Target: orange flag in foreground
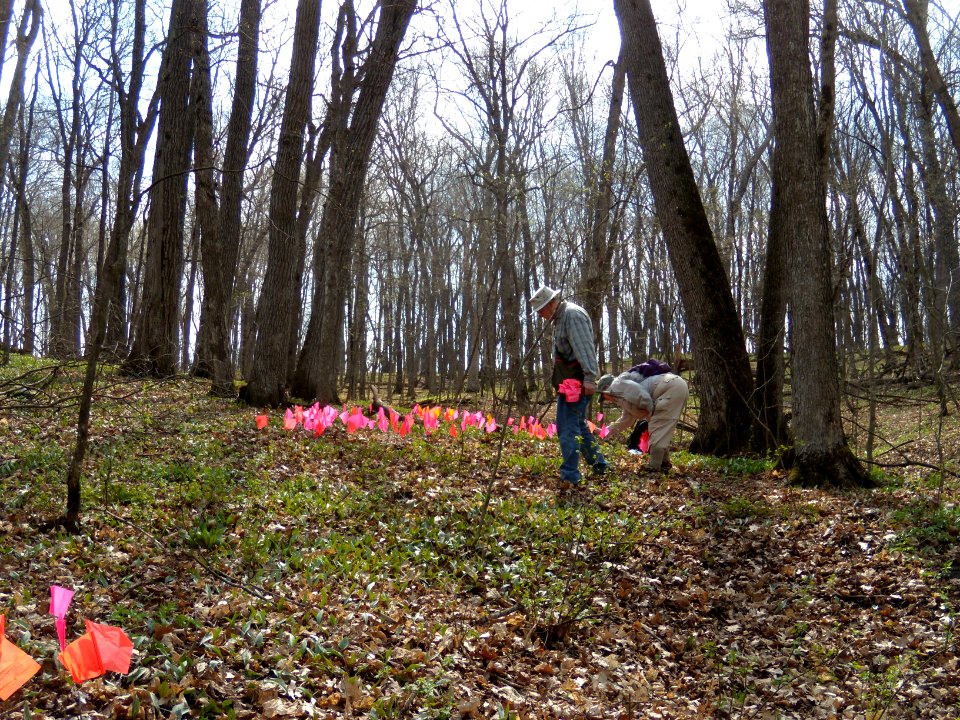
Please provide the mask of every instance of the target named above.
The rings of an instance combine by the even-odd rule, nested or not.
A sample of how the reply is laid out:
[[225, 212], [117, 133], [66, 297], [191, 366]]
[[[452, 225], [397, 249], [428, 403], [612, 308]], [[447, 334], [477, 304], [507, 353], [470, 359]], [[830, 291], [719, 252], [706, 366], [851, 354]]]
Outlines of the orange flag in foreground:
[[5, 615], [0, 614], [0, 700], [5, 701], [39, 671], [40, 665], [24, 652], [5, 637]]
[[86, 633], [68, 645], [64, 651], [59, 655], [59, 659], [70, 672], [76, 684], [100, 676], [109, 670], [124, 674], [128, 672], [133, 648], [133, 643], [120, 628], [103, 624], [99, 624], [86, 620]]

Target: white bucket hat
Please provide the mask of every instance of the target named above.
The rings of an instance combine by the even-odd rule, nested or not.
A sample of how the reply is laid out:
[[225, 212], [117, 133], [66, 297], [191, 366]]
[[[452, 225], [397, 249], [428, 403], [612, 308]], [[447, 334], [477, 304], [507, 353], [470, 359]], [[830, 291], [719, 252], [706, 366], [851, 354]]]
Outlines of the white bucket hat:
[[539, 288], [530, 299], [531, 308], [533, 313], [537, 313], [553, 300], [560, 295], [560, 291], [553, 289], [545, 285]]

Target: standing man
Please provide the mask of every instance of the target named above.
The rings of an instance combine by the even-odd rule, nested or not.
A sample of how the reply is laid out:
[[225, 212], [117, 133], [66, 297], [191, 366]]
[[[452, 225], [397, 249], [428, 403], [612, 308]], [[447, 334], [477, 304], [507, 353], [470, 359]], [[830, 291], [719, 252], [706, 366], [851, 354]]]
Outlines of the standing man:
[[610, 441], [638, 421], [647, 419], [649, 423], [649, 455], [645, 470], [651, 472], [667, 472], [672, 466], [669, 456], [669, 447], [689, 393], [686, 381], [671, 372], [661, 373], [645, 377], [641, 374], [628, 371], [615, 377], [609, 374], [602, 376], [598, 381], [598, 392], [603, 400], [610, 400], [619, 406], [623, 412], [619, 420], [611, 425], [606, 441]]
[[599, 443], [587, 426], [586, 417], [594, 393], [599, 372], [591, 320], [583, 308], [560, 297], [560, 291], [542, 285], [530, 300], [532, 309], [543, 319], [553, 323], [554, 361], [552, 385], [556, 391], [564, 380], [573, 379], [582, 382], [582, 392], [575, 402], [568, 401], [565, 395], [558, 393], [556, 420], [558, 437], [563, 460], [560, 469], [560, 481], [567, 488], [578, 487], [582, 478], [579, 467], [580, 454], [596, 474], [604, 474], [608, 468], [608, 464], [599, 448]]

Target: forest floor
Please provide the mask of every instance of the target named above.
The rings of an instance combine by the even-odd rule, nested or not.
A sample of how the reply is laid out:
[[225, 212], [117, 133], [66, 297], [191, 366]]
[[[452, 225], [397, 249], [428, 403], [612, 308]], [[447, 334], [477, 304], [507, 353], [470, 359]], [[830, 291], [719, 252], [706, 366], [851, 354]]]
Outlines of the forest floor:
[[[0, 385], [0, 612], [7, 614], [7, 637], [43, 665], [40, 672], [0, 707], [2, 718], [700, 718], [959, 718], [960, 518], [957, 476], [921, 466], [875, 470], [881, 489], [844, 492], [791, 488], [767, 459], [714, 459], [677, 451], [671, 474], [653, 479], [636, 473], [641, 460], [617, 448], [609, 452], [614, 470], [571, 497], [557, 492], [558, 449], [555, 440], [477, 431], [395, 434], [330, 427], [323, 435], [283, 429], [279, 411], [258, 431], [252, 408], [207, 396], [204, 382], [135, 382], [107, 375], [98, 389], [84, 489], [82, 533], [43, 528], [63, 510], [65, 466], [73, 444], [76, 369], [41, 383], [43, 372]], [[898, 400], [882, 408], [876, 458], [956, 468], [960, 422], [951, 414], [941, 428], [924, 388], [903, 388]], [[60, 663], [48, 588], [53, 584], [77, 590], [67, 618], [67, 642], [82, 634], [85, 618], [122, 627], [136, 645], [129, 675], [110, 674], [76, 686]], [[862, 443], [861, 414], [851, 420], [851, 437]], [[22, 359], [0, 379], [25, 371]]]

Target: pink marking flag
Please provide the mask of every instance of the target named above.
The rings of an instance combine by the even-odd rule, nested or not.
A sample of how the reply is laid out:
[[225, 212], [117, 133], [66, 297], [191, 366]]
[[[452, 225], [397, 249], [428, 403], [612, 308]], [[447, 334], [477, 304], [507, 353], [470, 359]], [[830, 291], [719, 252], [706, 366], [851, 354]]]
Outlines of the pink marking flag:
[[317, 417], [317, 406], [315, 405], [304, 410], [303, 417], [303, 426], [305, 431], [314, 431], [316, 427]]
[[386, 432], [390, 427], [388, 419], [383, 407], [378, 409], [377, 418], [377, 425], [381, 432]]
[[59, 659], [70, 672], [75, 684], [100, 676], [109, 670], [126, 675], [129, 670], [133, 647], [133, 643], [121, 628], [108, 625], [99, 624], [86, 620], [86, 633], [72, 643], [59, 655]]
[[284, 422], [284, 430], [294, 430], [297, 424], [293, 411], [289, 408], [285, 411]]
[[0, 701], [5, 701], [39, 671], [41, 666], [22, 650], [11, 642], [5, 636], [5, 615], [0, 614]]
[[[362, 411], [359, 407], [355, 407], [347, 417], [344, 423], [347, 429], [347, 432], [351, 434], [357, 432], [357, 430], [368, 428], [368, 422]], [[376, 423], [371, 423], [370, 426]], [[343, 417], [341, 414], [341, 420]]]
[[74, 591], [53, 584], [50, 588], [51, 598], [49, 611], [55, 618], [55, 626], [60, 646], [61, 652], [66, 648], [66, 629], [65, 616], [74, 595]]
[[558, 393], [564, 395], [566, 398], [567, 402], [572, 403], [578, 402], [581, 396], [582, 387], [582, 383], [578, 380], [572, 378], [568, 378], [561, 382], [558, 388]]

